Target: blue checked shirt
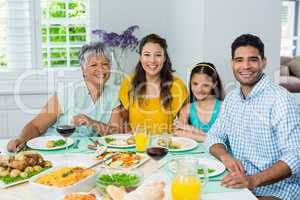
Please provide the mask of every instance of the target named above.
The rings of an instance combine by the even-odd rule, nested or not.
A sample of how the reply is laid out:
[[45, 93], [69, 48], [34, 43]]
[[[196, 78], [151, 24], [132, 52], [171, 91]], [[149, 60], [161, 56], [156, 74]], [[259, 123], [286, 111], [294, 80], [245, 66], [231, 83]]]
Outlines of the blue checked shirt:
[[244, 99], [240, 88], [233, 91], [225, 98], [222, 110], [217, 120], [208, 133], [208, 138], [206, 142], [208, 148], [215, 144], [219, 143], [223, 144], [234, 157], [242, 162], [247, 175], [254, 175], [270, 167], [280, 160], [286, 163], [292, 171], [292, 176], [276, 183], [270, 185], [258, 187], [253, 189], [253, 193], [258, 196], [274, 196], [286, 200], [300, 200], [300, 110], [295, 98], [288, 92], [284, 89], [276, 85], [264, 74], [259, 82], [255, 85], [248, 96]]

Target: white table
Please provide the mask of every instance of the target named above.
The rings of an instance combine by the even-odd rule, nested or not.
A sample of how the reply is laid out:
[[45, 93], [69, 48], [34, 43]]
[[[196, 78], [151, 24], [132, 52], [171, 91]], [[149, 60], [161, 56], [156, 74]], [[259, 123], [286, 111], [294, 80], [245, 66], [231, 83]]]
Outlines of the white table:
[[[48, 200], [46, 194], [44, 199], [38, 198], [34, 195], [34, 192], [30, 189], [30, 185], [27, 183], [21, 184], [10, 188], [4, 189], [0, 189], [1, 199], [10, 200]], [[162, 169], [156, 170], [156, 166], [154, 161], [150, 160], [139, 168], [144, 172], [146, 178], [145, 181], [146, 182], [154, 180], [161, 180], [165, 181], [166, 185], [165, 191], [166, 195], [166, 200], [170, 199], [169, 195], [170, 191], [170, 179]], [[203, 194], [202, 200], [253, 200], [258, 199], [247, 189], [243, 189], [238, 191], [230, 192]], [[6, 145], [8, 141], [4, 139], [0, 139], [0, 149], [2, 154], [6, 152]]]

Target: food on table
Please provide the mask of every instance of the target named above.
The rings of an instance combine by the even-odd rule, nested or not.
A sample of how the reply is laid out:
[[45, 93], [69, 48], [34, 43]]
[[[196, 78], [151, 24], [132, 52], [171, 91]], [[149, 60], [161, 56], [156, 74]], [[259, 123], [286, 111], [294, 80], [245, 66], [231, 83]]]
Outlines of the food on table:
[[171, 141], [169, 144], [166, 143], [164, 139], [158, 139], [157, 142], [157, 144], [161, 146], [166, 147], [169, 149], [180, 149], [182, 148], [182, 144], [178, 142], [176, 142], [172, 140]]
[[38, 153], [33, 151], [25, 151], [17, 154], [13, 156], [8, 156], [4, 155], [0, 156], [0, 179], [3, 183], [8, 184], [27, 179], [51, 167], [52, 167], [52, 163], [49, 161], [45, 161], [42, 156]]
[[105, 138], [105, 142], [110, 145], [123, 146], [133, 145], [135, 144], [135, 140], [133, 136], [131, 136], [127, 138], [121, 138], [107, 137]]
[[[197, 174], [202, 175], [204, 174], [204, 169], [202, 168], [198, 168], [197, 170]], [[215, 172], [216, 170], [212, 168], [209, 168], [207, 169], [209, 174]]]
[[139, 175], [134, 173], [124, 172], [112, 172], [110, 173], [105, 173], [100, 175], [96, 183], [96, 187], [101, 194], [106, 197], [108, 197], [108, 193], [107, 188], [111, 188], [108, 186], [115, 186], [119, 188], [124, 192], [129, 192], [135, 189], [140, 185], [142, 181], [142, 177]]
[[57, 140], [51, 140], [47, 141], [46, 145], [48, 149], [49, 148], [52, 148], [62, 146], [66, 144], [66, 141], [63, 139], [59, 139]]
[[76, 183], [82, 180], [91, 175], [95, 174], [96, 171], [93, 169], [85, 169], [81, 167], [63, 167], [51, 172], [47, 173], [41, 176], [35, 180], [35, 182], [40, 184], [57, 187], [64, 187], [75, 184]]
[[97, 160], [102, 160], [110, 156], [115, 153], [118, 153], [105, 163], [107, 164], [105, 165], [116, 168], [128, 168], [137, 165], [145, 159], [145, 156], [137, 154], [136, 152], [126, 152], [128, 151], [120, 152], [114, 152], [108, 151], [110, 152], [106, 152], [96, 157]]
[[65, 195], [63, 200], [96, 200], [96, 198], [95, 194], [78, 193], [77, 193], [73, 193]]

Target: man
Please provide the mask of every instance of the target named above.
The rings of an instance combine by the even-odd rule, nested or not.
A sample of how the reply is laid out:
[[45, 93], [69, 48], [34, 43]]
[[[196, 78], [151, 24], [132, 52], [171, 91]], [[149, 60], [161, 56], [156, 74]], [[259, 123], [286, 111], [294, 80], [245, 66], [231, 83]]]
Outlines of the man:
[[300, 112], [295, 99], [289, 92], [272, 82], [267, 75], [263, 73], [267, 60], [264, 55], [264, 45], [258, 37], [250, 34], [240, 35], [231, 45], [232, 57], [231, 64], [235, 78], [240, 83], [240, 87], [228, 94], [224, 101], [222, 111], [216, 122], [209, 132], [207, 142], [210, 152], [224, 163], [230, 173], [220, 182], [223, 186], [231, 188], [250, 188], [259, 199], [274, 199], [293, 200], [300, 199]]

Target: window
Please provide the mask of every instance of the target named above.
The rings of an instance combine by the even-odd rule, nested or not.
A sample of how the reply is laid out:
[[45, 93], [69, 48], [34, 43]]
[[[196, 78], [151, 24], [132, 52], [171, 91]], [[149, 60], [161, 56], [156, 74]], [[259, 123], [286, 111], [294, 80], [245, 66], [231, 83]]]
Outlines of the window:
[[283, 0], [282, 4], [281, 19], [281, 26], [282, 24], [281, 33], [282, 36], [281, 41], [281, 55], [288, 56], [292, 56], [299, 55], [300, 51], [300, 40], [299, 25], [299, 0]]
[[0, 8], [0, 48], [0, 69], [6, 67], [7, 65], [7, 53], [6, 49], [7, 43], [6, 45], [7, 37], [6, 39], [7, 33], [7, 25], [4, 21], [7, 15], [7, 9], [4, 9], [7, 7], [6, 2], [5, 0], [0, 0], [0, 5], [2, 5]]
[[43, 0], [41, 4], [41, 14], [42, 18], [41, 22], [42, 40], [42, 63], [44, 67], [70, 67], [79, 66], [78, 58], [78, 52], [80, 47], [89, 40], [89, 27], [86, 25], [89, 24], [88, 19], [88, 8], [87, 1], [85, 0], [78, 1], [72, 0], [63, 1], [53, 0]]
[[10, 69], [47, 68], [79, 67], [78, 56], [78, 51], [81, 46], [90, 40], [90, 16], [89, 7], [90, 2], [96, 2], [93, 0], [0, 0], [0, 69]]

